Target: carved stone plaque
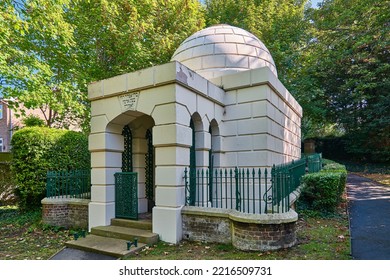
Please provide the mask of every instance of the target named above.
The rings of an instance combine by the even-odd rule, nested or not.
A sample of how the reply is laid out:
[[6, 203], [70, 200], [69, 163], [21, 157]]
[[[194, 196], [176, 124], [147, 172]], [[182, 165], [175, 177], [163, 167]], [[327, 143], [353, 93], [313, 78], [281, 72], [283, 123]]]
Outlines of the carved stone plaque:
[[133, 92], [135, 93], [130, 93], [119, 96], [119, 100], [121, 105], [122, 112], [125, 112], [130, 110], [135, 111], [136, 109], [139, 96], [140, 92]]

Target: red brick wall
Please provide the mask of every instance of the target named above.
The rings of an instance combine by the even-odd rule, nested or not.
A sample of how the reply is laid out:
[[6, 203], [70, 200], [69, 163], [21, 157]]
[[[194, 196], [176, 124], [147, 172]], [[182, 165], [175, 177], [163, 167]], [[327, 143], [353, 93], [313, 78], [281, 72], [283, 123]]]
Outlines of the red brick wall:
[[88, 228], [88, 206], [89, 200], [82, 200], [80, 199], [72, 201], [71, 199], [66, 200], [58, 199], [49, 199], [45, 198], [42, 202], [42, 219], [45, 224], [67, 228]]
[[270, 223], [268, 219], [265, 219], [265, 223], [261, 223], [259, 218], [238, 214], [243, 219], [236, 220], [236, 218], [232, 219], [228, 212], [221, 210], [221, 213], [217, 214], [215, 208], [209, 213], [205, 210], [199, 210], [187, 207], [188, 210], [184, 209], [182, 212], [183, 230], [183, 239], [208, 242], [230, 244], [241, 250], [248, 251], [264, 251], [275, 250], [294, 246], [296, 242], [296, 222], [292, 220], [288, 215], [283, 220], [282, 216], [273, 223]]

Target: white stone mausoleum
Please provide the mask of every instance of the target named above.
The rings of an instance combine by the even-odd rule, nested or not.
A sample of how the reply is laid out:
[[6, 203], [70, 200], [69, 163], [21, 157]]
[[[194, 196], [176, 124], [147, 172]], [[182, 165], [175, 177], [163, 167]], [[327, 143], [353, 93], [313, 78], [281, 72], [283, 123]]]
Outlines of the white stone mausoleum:
[[[273, 58], [264, 44], [252, 34], [242, 29], [226, 25], [216, 25], [197, 32], [185, 40], [176, 51], [169, 63], [118, 76], [90, 84], [88, 90], [91, 107], [91, 130], [89, 141], [92, 163], [92, 186], [89, 207], [89, 228], [102, 225], [109, 225], [112, 218], [119, 217], [138, 218], [131, 214], [127, 217], [126, 210], [138, 214], [151, 212], [153, 232], [158, 234], [161, 240], [177, 244], [183, 237], [182, 210], [186, 203], [187, 194], [184, 177], [186, 168], [207, 168], [212, 164], [214, 168], [255, 167], [267, 167], [301, 158], [301, 139], [300, 130], [302, 111], [301, 107], [279, 80]], [[132, 179], [136, 187], [120, 194], [116, 186], [127, 179], [119, 174], [133, 171], [137, 177]], [[132, 206], [125, 206], [133, 202]]]

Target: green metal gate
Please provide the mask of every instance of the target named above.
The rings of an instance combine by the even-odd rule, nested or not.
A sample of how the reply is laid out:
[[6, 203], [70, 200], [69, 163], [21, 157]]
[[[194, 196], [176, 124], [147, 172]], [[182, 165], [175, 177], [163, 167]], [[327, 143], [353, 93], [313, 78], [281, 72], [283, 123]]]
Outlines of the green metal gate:
[[133, 219], [138, 220], [138, 181], [137, 176], [139, 175], [135, 172], [119, 172], [115, 174], [115, 216], [118, 218]]

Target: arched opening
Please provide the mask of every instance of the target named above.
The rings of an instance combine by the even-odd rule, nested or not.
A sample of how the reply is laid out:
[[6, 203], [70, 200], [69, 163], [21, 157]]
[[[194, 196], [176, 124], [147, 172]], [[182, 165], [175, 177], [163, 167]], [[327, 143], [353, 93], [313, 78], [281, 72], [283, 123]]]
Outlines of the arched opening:
[[136, 219], [142, 214], [151, 213], [152, 209], [155, 204], [155, 184], [154, 177], [155, 168], [152, 129], [154, 125], [154, 119], [146, 115], [142, 115], [135, 118], [132, 118], [130, 122], [124, 125], [122, 129], [123, 145], [121, 172], [115, 173], [115, 216], [119, 218]]

